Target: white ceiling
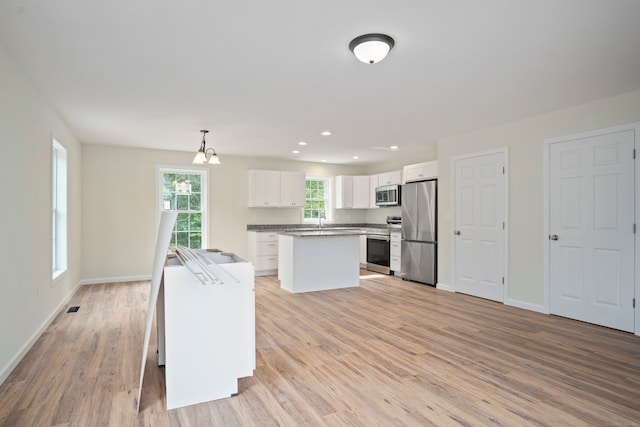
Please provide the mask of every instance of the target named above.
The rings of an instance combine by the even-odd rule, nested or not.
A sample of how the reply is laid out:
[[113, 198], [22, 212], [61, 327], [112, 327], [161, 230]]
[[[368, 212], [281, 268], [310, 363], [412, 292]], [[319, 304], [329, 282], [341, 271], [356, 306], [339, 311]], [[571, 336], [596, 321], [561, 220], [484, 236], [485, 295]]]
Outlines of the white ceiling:
[[[80, 0], [2, 0], [0, 7], [0, 42], [62, 115], [83, 143], [142, 147], [188, 151], [197, 151], [201, 138], [200, 129], [210, 129], [206, 146], [215, 148], [224, 163], [224, 154], [259, 156], [336, 163], [371, 164], [396, 156], [420, 159], [420, 153], [433, 149], [438, 138], [640, 89], [640, 0], [403, 0], [398, 2], [374, 0], [136, 0], [132, 1]], [[387, 33], [397, 42], [387, 59], [375, 65], [359, 63], [347, 48], [353, 37], [370, 32]], [[398, 153], [380, 149], [398, 144]], [[332, 137], [319, 136], [322, 130], [332, 130]], [[307, 147], [298, 147], [298, 141], [307, 141]]]

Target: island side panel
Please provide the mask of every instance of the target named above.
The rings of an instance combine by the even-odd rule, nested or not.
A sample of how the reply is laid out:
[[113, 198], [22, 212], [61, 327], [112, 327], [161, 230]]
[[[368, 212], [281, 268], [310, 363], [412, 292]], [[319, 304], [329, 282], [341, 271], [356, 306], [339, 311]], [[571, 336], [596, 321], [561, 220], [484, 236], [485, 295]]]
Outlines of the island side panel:
[[294, 237], [280, 234], [278, 244], [278, 278], [280, 281], [282, 288], [290, 292], [294, 292], [293, 286], [294, 274]]
[[281, 236], [282, 250], [279, 255], [279, 263], [283, 270], [280, 274], [281, 287], [293, 293], [307, 292], [359, 286], [359, 235], [349, 236], [309, 236], [305, 237]]

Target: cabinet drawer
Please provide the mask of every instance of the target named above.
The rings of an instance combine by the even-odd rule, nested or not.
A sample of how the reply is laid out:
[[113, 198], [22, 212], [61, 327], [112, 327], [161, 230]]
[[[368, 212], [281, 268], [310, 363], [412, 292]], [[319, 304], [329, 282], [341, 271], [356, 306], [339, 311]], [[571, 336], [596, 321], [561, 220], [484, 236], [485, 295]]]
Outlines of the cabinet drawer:
[[401, 233], [399, 232], [391, 232], [390, 235], [390, 241], [393, 242], [401, 242]]
[[393, 240], [390, 244], [390, 254], [392, 257], [395, 256], [399, 258], [401, 255], [401, 243], [399, 242], [393, 242]]
[[393, 256], [393, 254], [390, 258], [390, 270], [394, 271], [395, 273], [400, 272], [401, 268], [401, 258], [398, 256]]
[[268, 241], [273, 242], [277, 242], [278, 240], [278, 233], [274, 232], [257, 232], [256, 235], [256, 241], [259, 242], [264, 242]]
[[256, 257], [276, 255], [278, 254], [278, 241], [258, 241], [256, 244]]
[[254, 267], [256, 271], [269, 270], [277, 270], [278, 266], [278, 256], [257, 256], [256, 259], [255, 265]]

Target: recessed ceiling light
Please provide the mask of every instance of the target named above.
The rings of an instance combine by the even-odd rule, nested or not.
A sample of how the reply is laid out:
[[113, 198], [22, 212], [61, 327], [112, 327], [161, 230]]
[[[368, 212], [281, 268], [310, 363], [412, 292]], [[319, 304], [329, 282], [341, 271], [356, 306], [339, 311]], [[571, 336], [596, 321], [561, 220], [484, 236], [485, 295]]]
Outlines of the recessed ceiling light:
[[301, 152], [298, 150], [293, 150], [292, 153], [294, 154], [298, 154]]
[[390, 150], [398, 150], [399, 147], [395, 145], [391, 145], [393, 146], [390, 146]]
[[328, 136], [332, 135], [332, 132], [331, 132], [327, 130], [328, 131], [325, 131], [321, 132], [321, 135], [324, 136]]
[[358, 158], [359, 160], [359, 156], [353, 156], [353, 159], [357, 160]]
[[306, 146], [307, 144], [308, 143], [304, 141], [300, 141], [299, 143], [298, 141], [298, 145], [302, 146]]

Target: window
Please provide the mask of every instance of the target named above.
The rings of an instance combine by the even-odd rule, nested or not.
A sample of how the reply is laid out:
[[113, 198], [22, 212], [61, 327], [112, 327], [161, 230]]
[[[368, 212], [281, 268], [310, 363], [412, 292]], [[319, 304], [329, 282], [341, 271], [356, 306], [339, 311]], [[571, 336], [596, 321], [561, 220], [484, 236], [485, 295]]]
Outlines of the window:
[[52, 173], [51, 177], [52, 186], [51, 190], [52, 194], [51, 200], [52, 202], [51, 217], [52, 225], [51, 229], [52, 245], [52, 278], [55, 279], [64, 273], [67, 269], [67, 172], [67, 150], [56, 140], [52, 138]]
[[160, 180], [161, 202], [160, 211], [169, 210], [179, 211], [172, 237], [172, 244], [197, 249], [206, 248], [207, 224], [207, 187], [208, 175], [206, 170], [178, 169], [160, 169]]
[[304, 222], [310, 222], [317, 223], [321, 219], [329, 222], [333, 221], [333, 211], [331, 203], [331, 178], [318, 176], [306, 176], [306, 204], [303, 213], [303, 218]]

